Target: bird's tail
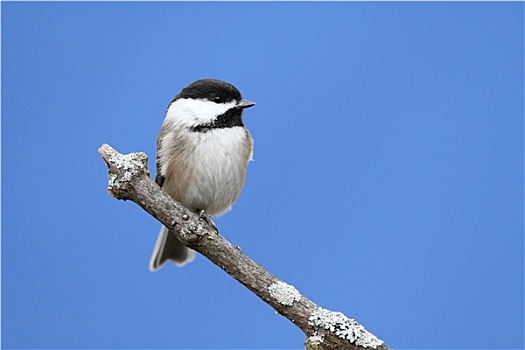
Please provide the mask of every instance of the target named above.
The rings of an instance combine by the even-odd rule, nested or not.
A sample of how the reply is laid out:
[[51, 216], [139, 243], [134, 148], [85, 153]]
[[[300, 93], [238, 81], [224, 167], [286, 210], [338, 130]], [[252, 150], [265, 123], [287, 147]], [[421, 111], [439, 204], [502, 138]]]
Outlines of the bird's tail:
[[171, 260], [176, 265], [181, 267], [195, 259], [195, 251], [187, 247], [181, 242], [176, 237], [173, 233], [170, 233], [166, 227], [162, 226], [154, 248], [152, 256], [150, 260], [149, 267], [150, 271], [157, 271], [167, 260]]

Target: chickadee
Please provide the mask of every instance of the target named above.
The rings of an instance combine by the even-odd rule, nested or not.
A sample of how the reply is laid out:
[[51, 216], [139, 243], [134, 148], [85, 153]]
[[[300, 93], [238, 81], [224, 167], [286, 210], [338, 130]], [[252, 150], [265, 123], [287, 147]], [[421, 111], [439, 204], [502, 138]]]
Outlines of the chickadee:
[[[155, 181], [172, 197], [191, 210], [201, 215], [218, 215], [227, 211], [238, 198], [245, 183], [247, 164], [252, 159], [253, 139], [243, 123], [243, 110], [256, 104], [242, 98], [240, 92], [232, 85], [224, 81], [213, 79], [204, 79], [195, 81], [183, 89], [170, 103], [157, 139], [156, 176]], [[160, 231], [149, 265], [151, 271], [158, 270], [168, 259], [180, 267], [195, 259], [195, 252], [188, 248], [163, 226]]]

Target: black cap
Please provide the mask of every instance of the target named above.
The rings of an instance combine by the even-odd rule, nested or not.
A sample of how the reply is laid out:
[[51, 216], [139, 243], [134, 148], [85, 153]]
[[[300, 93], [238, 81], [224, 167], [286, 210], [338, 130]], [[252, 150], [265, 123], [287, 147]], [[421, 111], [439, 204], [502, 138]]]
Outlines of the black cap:
[[242, 98], [241, 94], [238, 89], [233, 86], [233, 85], [221, 80], [215, 79], [202, 79], [194, 82], [182, 89], [182, 90], [170, 103], [178, 99], [188, 98], [195, 99], [205, 99], [217, 103], [225, 103], [235, 101], [240, 101]]

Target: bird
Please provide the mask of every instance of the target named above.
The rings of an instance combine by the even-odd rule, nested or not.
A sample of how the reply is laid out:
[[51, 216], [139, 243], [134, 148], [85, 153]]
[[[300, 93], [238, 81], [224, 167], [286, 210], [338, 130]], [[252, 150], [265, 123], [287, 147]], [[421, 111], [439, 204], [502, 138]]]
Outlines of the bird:
[[[243, 111], [255, 105], [252, 101], [244, 99], [238, 89], [230, 83], [216, 79], [200, 79], [183, 88], [169, 103], [157, 140], [156, 171], [155, 182], [174, 199], [212, 224], [211, 216], [218, 216], [229, 210], [239, 197], [246, 181], [247, 166], [253, 155], [253, 138], [243, 122]], [[150, 271], [157, 271], [167, 260], [181, 267], [195, 259], [195, 252], [183, 244], [166, 227], [162, 226], [153, 250], [149, 265]]]

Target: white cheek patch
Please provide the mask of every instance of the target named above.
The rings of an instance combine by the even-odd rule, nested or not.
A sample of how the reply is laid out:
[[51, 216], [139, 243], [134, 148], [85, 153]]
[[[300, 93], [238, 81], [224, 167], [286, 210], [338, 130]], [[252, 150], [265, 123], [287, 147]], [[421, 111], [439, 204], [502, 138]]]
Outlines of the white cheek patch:
[[217, 103], [204, 99], [192, 99], [186, 98], [184, 99], [179, 99], [175, 101], [170, 105], [166, 114], [166, 121], [186, 127], [193, 127], [199, 125], [208, 123], [214, 120], [218, 116], [224, 113], [236, 105], [236, 101], [225, 103]]

